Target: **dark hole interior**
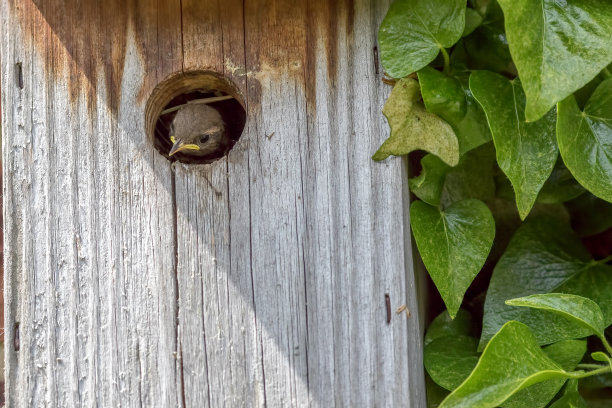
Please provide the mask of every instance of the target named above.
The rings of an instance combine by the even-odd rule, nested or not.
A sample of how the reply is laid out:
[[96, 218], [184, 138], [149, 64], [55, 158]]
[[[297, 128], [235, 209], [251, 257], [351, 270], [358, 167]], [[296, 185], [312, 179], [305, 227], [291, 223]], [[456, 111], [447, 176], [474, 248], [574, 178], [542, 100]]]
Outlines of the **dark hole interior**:
[[[231, 99], [209, 103], [208, 105], [215, 108], [219, 111], [227, 127], [229, 134], [230, 142], [228, 146], [222, 150], [216, 151], [204, 157], [195, 157], [179, 152], [171, 157], [167, 156], [172, 146], [170, 139], [170, 126], [176, 114], [176, 111], [160, 115], [156, 123], [155, 130], [155, 146], [159, 152], [171, 161], [178, 161], [191, 164], [204, 164], [213, 162], [227, 154], [242, 134], [246, 121], [246, 113], [244, 108], [238, 100], [231, 98]], [[164, 111], [171, 108], [188, 103], [193, 100], [210, 98], [229, 95], [227, 93], [214, 90], [209, 91], [198, 90], [191, 92], [182, 94], [177, 96], [173, 99], [164, 107]]]

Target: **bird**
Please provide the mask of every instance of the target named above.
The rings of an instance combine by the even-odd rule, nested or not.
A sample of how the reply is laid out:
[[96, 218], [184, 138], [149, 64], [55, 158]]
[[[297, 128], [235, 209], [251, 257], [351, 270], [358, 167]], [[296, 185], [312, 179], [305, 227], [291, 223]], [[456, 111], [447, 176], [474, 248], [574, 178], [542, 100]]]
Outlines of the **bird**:
[[221, 115], [217, 109], [206, 104], [188, 103], [181, 107], [177, 112], [170, 126], [170, 139], [173, 144], [168, 155], [172, 156], [177, 153], [180, 152], [193, 158], [204, 158], [216, 152], [224, 152], [229, 144], [229, 137], [226, 125]]

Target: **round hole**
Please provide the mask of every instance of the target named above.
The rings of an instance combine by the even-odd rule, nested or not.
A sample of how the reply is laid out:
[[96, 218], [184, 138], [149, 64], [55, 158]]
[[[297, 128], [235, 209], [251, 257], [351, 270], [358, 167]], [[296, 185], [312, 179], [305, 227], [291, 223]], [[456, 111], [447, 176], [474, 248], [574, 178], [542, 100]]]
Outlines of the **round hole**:
[[230, 81], [217, 73], [206, 71], [190, 71], [173, 75], [160, 83], [153, 91], [147, 103], [145, 117], [148, 137], [158, 151], [169, 160], [192, 164], [203, 164], [210, 163], [226, 155], [231, 149], [242, 134], [246, 121], [245, 105], [237, 87]]

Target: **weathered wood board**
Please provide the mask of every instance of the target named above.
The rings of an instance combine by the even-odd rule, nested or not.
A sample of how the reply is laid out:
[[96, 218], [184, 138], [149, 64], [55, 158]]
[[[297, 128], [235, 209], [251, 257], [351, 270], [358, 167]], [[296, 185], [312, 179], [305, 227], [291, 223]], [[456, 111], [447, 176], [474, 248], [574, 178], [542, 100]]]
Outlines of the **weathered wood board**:
[[[388, 92], [374, 52], [377, 28], [390, 2], [386, 0], [235, 1], [159, 0], [155, 2], [130, 0], [0, 0], [2, 39], [2, 103], [4, 192], [7, 406], [148, 406], [279, 406], [424, 407], [421, 335], [412, 265], [405, 164], [398, 158], [375, 164], [369, 158], [389, 132], [380, 111]], [[145, 133], [145, 105], [153, 88], [170, 74], [194, 69], [214, 70], [235, 81], [245, 100], [248, 116], [245, 133], [226, 158], [205, 166], [173, 165], [154, 149]], [[405, 302], [413, 312], [409, 319], [393, 311]], [[385, 294], [389, 295], [392, 316], [388, 323]]]

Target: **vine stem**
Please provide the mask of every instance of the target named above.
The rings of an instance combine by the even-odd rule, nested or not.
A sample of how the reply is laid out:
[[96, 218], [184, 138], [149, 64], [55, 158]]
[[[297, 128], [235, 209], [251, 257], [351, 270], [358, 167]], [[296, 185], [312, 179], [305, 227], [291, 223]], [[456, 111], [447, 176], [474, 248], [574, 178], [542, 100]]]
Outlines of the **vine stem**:
[[596, 261], [597, 264], [605, 264], [611, 261], [612, 261], [612, 255], [609, 256], [600, 260]]
[[444, 59], [444, 67], [443, 72], [446, 74], [448, 74], [450, 70], [450, 58], [448, 53], [445, 49], [444, 47], [440, 47], [440, 49]]
[[598, 369], [603, 368], [606, 366], [595, 364], [579, 364], [575, 367], [581, 369]]
[[611, 367], [609, 366], [603, 366], [603, 367], [588, 372], [582, 373], [574, 373], [576, 374], [571, 376], [572, 379], [579, 379], [588, 377], [600, 374], [603, 374], [611, 371]]
[[600, 339], [602, 342], [605, 348], [609, 355], [612, 355], [612, 348], [611, 346], [607, 340], [603, 335]]

